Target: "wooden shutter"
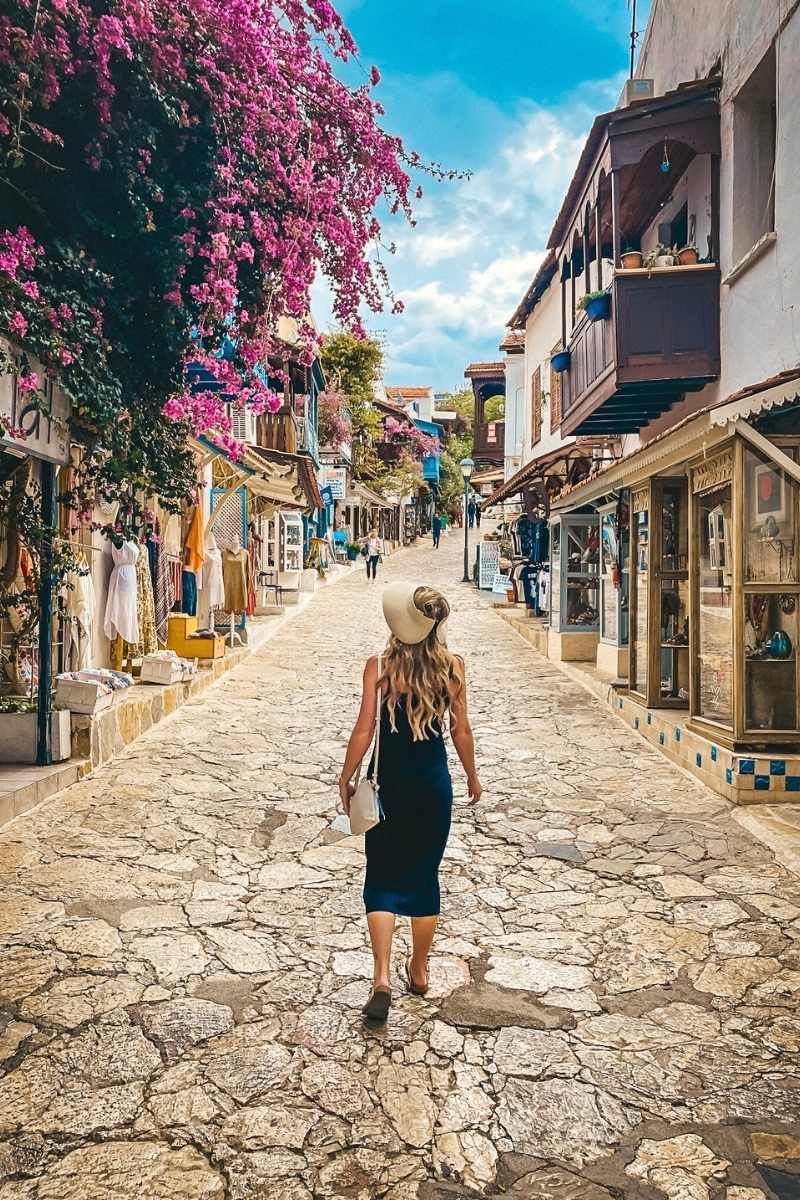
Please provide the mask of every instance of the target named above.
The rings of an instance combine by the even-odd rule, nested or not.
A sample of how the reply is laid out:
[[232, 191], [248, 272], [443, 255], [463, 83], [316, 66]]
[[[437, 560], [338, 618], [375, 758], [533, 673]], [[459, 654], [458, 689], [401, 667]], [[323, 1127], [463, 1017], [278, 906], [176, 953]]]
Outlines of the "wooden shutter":
[[541, 379], [541, 368], [537, 367], [532, 376], [531, 385], [532, 420], [531, 429], [531, 446], [535, 445], [540, 440], [542, 431], [542, 402]]
[[[560, 427], [562, 419], [562, 383], [561, 376], [557, 371], [550, 370], [550, 398], [551, 432], [555, 432]], [[550, 353], [554, 354], [562, 349], [559, 341]]]

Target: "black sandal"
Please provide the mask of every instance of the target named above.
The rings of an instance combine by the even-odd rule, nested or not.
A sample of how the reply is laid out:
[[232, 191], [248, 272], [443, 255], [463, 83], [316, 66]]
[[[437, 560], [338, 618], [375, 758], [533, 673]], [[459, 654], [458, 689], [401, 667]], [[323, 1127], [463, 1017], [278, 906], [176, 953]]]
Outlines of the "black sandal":
[[389, 988], [379, 986], [374, 988], [367, 1002], [363, 1007], [362, 1012], [366, 1019], [381, 1024], [387, 1020], [392, 998], [392, 994]]
[[430, 984], [429, 979], [424, 987], [417, 984], [414, 980], [411, 973], [411, 967], [412, 955], [405, 960], [405, 971], [409, 989], [414, 995], [423, 996], [428, 992]]

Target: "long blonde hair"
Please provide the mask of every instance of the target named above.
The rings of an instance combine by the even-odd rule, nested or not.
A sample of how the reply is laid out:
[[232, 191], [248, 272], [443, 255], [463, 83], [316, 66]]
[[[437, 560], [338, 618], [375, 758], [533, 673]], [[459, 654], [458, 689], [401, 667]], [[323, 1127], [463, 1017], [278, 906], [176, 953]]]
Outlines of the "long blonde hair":
[[404, 643], [391, 634], [383, 659], [383, 670], [379, 681], [386, 686], [386, 699], [391, 728], [396, 732], [396, 714], [399, 698], [404, 695], [407, 716], [413, 740], [425, 740], [442, 732], [451, 701], [450, 688], [452, 681], [458, 678], [455, 671], [455, 657], [438, 637], [439, 626], [449, 617], [450, 607], [445, 597], [434, 589], [425, 586], [415, 589], [414, 607], [437, 623], [423, 641], [413, 644]]

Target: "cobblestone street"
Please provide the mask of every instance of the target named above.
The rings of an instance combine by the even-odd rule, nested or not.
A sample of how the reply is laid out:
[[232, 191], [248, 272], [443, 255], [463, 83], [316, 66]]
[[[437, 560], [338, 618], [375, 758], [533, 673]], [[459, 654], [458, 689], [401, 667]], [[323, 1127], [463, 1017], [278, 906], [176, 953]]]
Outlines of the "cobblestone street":
[[[274, 640], [212, 690], [139, 740], [126, 755], [7, 828], [0, 837], [0, 1000], [0, 1136], [0, 1200], [308, 1200], [318, 1198], [438, 1200], [478, 1193], [550, 1200], [745, 1200], [798, 1196], [800, 1148], [800, 882], [732, 820], [728, 805], [665, 760], [497, 618], [486, 599], [461, 585], [461, 540], [454, 530], [436, 555], [427, 541], [386, 561], [381, 578], [433, 581], [454, 600], [450, 645], [466, 654], [484, 800], [475, 811], [464, 807], [464, 780], [456, 768], [456, 817], [443, 872], [443, 916], [427, 999], [410, 997], [396, 973], [394, 1004], [385, 1030], [365, 1030], [359, 1014], [372, 972], [361, 899], [362, 851], [329, 830], [345, 741], [356, 710], [363, 659], [384, 643], [379, 589], [358, 574], [322, 592]], [[401, 922], [397, 968], [409, 926]]]

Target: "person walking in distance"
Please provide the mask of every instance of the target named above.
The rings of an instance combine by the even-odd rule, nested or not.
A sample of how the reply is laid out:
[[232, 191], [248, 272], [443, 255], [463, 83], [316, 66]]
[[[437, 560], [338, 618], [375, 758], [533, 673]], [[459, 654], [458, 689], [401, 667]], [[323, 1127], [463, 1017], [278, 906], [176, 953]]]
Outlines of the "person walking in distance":
[[342, 805], [348, 814], [356, 772], [373, 739], [377, 721], [381, 722], [377, 781], [383, 818], [365, 834], [366, 874], [363, 894], [374, 962], [373, 985], [363, 1012], [367, 1020], [386, 1021], [391, 1002], [391, 950], [397, 915], [410, 917], [413, 949], [405, 964], [406, 983], [412, 994], [425, 995], [429, 986], [428, 960], [440, 912], [439, 866], [447, 843], [451, 821], [452, 787], [444, 738], [446, 724], [464, 771], [471, 805], [480, 799], [482, 791], [475, 763], [474, 740], [468, 716], [465, 661], [448, 651], [444, 626], [451, 608], [443, 595], [432, 588], [396, 581], [383, 590], [383, 612], [391, 633], [384, 655], [369, 658], [364, 669], [361, 708], [350, 738], [339, 782]]
[[475, 523], [476, 509], [476, 505], [474, 499], [470, 499], [468, 505], [468, 520], [469, 528], [473, 528]]
[[481, 508], [479, 504], [476, 504], [475, 509], [475, 521], [478, 528], [480, 528], [481, 522]]
[[433, 515], [432, 524], [432, 528], [433, 548], [438, 549], [442, 530], [442, 517], [437, 513]]
[[384, 553], [384, 546], [377, 529], [372, 529], [369, 534], [365, 545], [366, 551], [366, 563], [367, 579], [376, 580], [378, 564], [382, 558]]

